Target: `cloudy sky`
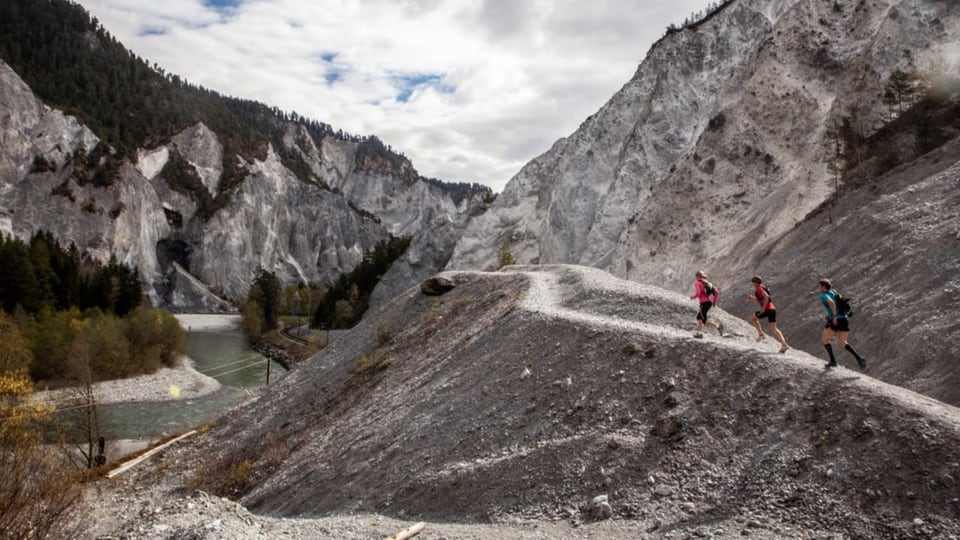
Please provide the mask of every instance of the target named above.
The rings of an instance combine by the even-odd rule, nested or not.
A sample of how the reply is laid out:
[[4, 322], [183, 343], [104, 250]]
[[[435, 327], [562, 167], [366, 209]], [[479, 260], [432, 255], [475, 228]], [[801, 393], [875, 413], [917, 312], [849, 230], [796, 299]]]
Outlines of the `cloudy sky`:
[[663, 35], [665, 28], [706, 7], [706, 0], [166, 0], [78, 0], [112, 34], [141, 57], [192, 82], [223, 94], [256, 100], [327, 123], [354, 135], [375, 135], [410, 158], [421, 175], [451, 181], [481, 182], [499, 191], [523, 165], [572, 132], [629, 80], [651, 45]]

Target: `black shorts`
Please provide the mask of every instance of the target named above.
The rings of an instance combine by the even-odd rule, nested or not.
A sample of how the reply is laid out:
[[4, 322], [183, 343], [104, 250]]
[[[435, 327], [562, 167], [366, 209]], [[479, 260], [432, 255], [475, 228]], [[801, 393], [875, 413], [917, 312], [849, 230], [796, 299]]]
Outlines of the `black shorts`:
[[836, 324], [833, 323], [833, 320], [827, 318], [825, 328], [829, 329], [836, 332], [849, 332], [849, 320], [845, 317], [841, 317], [836, 319]]
[[708, 321], [707, 316], [708, 312], [711, 308], [713, 306], [712, 302], [700, 302], [700, 310], [697, 316], [697, 320], [704, 322], [704, 323]]
[[759, 319], [767, 318], [770, 323], [776, 323], [776, 309], [768, 309], [762, 312], [760, 311], [755, 312], [755, 316]]

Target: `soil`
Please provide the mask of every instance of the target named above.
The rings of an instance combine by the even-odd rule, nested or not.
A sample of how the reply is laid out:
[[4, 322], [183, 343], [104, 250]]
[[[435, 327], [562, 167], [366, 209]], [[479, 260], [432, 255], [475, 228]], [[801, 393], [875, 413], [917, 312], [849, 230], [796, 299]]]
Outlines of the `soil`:
[[774, 339], [756, 343], [748, 323], [719, 309], [710, 312], [726, 325], [723, 338], [710, 329], [702, 340], [693, 337], [696, 302], [676, 293], [617, 279], [601, 271], [571, 266], [516, 267], [497, 273], [449, 272], [455, 288], [441, 296], [427, 296], [414, 288], [378, 310], [255, 399], [225, 414], [215, 425], [168, 448], [131, 471], [90, 485], [81, 538], [383, 538], [423, 520], [427, 526], [417, 538], [957, 538], [960, 530], [960, 410], [850, 369], [825, 370], [823, 360], [795, 350], [780, 355]]

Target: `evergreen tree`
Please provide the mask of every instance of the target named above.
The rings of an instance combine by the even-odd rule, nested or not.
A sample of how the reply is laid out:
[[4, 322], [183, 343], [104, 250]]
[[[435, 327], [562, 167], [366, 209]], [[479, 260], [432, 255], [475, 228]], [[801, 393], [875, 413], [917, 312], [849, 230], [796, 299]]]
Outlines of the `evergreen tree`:
[[410, 237], [392, 237], [387, 241], [379, 243], [363, 260], [355, 269], [348, 273], [341, 275], [319, 303], [314, 315], [313, 325], [332, 328], [349, 328], [358, 322], [367, 309], [371, 293], [393, 262], [405, 252], [410, 242]]
[[255, 286], [259, 289], [260, 297], [258, 302], [262, 308], [262, 318], [263, 330], [270, 330], [276, 328], [279, 321], [279, 310], [281, 299], [281, 285], [279, 279], [271, 272], [267, 271], [261, 267], [258, 267], [254, 282]]
[[908, 107], [914, 102], [914, 98], [917, 92], [917, 77], [898, 69], [891, 74], [884, 86], [884, 101], [891, 109], [891, 113], [895, 107], [897, 116], [903, 114], [905, 106]]

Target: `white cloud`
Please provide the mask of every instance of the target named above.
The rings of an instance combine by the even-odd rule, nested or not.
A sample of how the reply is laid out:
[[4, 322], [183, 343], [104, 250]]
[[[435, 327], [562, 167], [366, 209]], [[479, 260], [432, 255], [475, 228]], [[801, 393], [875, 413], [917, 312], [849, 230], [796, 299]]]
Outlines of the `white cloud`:
[[678, 23], [707, 4], [707, 0], [447, 0], [166, 0], [79, 0], [81, 4], [134, 53], [188, 80], [226, 95], [252, 99], [321, 121], [355, 135], [375, 135], [409, 157], [422, 175], [453, 181], [478, 181], [499, 191], [523, 164], [547, 150], [558, 139], [568, 135], [628, 81], [652, 43], [661, 37], [668, 23]]

